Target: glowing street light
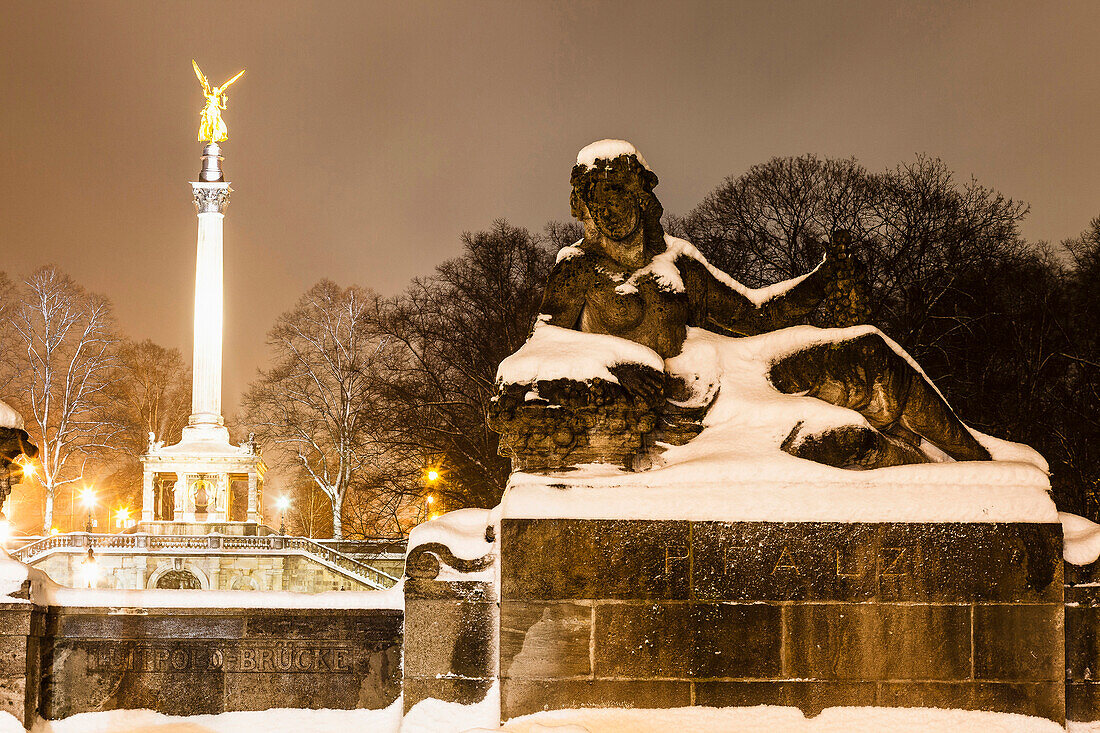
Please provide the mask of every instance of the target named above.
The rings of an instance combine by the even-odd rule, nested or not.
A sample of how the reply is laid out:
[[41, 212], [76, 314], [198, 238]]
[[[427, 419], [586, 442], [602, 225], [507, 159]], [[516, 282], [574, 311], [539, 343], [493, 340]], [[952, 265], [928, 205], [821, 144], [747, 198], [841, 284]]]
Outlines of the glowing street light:
[[81, 502], [86, 511], [85, 532], [91, 533], [93, 526], [93, 513], [96, 503], [96, 492], [92, 486], [86, 486], [81, 493]]
[[121, 529], [126, 527], [130, 514], [130, 509], [127, 507], [120, 507], [115, 513], [116, 526]]
[[285, 536], [286, 534], [286, 527], [285, 523], [287, 510], [290, 505], [290, 499], [285, 496], [281, 496], [276, 499], [275, 503], [281, 514], [280, 529], [279, 534]]
[[14, 461], [19, 468], [23, 478], [33, 478], [36, 476], [37, 470], [33, 462], [25, 454], [21, 454]]
[[434, 468], [428, 470], [426, 475], [427, 479], [430, 483], [434, 483], [438, 480], [440, 475], [438, 471]]

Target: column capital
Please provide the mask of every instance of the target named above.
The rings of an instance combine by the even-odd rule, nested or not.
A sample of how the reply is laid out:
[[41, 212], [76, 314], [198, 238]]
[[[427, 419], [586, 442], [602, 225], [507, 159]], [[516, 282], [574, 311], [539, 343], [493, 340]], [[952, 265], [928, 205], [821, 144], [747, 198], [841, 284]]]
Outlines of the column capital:
[[231, 191], [229, 184], [222, 182], [214, 183], [192, 182], [191, 184], [195, 205], [198, 213], [218, 213], [223, 214], [228, 205]]

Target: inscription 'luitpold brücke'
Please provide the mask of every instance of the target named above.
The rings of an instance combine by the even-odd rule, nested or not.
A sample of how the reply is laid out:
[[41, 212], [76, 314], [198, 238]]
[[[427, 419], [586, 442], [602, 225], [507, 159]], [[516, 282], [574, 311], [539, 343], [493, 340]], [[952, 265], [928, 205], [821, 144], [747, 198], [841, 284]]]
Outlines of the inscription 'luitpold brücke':
[[309, 645], [237, 643], [229, 644], [205, 643], [87, 642], [80, 645], [88, 655], [88, 672], [137, 672], [178, 673], [218, 671], [236, 673], [354, 673], [354, 647], [345, 644], [323, 645]]

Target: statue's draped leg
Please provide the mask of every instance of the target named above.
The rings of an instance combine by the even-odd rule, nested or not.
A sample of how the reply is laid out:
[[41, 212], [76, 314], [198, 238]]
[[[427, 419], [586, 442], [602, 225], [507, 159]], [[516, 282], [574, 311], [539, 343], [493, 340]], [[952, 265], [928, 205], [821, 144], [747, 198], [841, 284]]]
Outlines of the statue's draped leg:
[[860, 465], [868, 468], [927, 461], [918, 448], [921, 436], [957, 460], [990, 460], [989, 454], [976, 440], [926, 378], [905, 359], [891, 348], [879, 334], [868, 334], [850, 340], [811, 346], [778, 360], [770, 369], [769, 378], [779, 391], [789, 394], [804, 394], [860, 412], [876, 430], [868, 431], [852, 427], [832, 431], [826, 436], [796, 437], [797, 429], [784, 444], [786, 450], [800, 456], [838, 466]]

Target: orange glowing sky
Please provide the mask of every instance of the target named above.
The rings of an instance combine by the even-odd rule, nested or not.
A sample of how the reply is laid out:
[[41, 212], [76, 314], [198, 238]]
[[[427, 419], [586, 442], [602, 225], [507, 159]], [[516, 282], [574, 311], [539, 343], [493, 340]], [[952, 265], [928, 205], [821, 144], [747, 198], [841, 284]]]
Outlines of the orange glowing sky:
[[668, 212], [683, 213], [727, 176], [776, 155], [853, 156], [877, 170], [925, 152], [941, 157], [964, 179], [969, 176], [1033, 206], [1024, 231], [1032, 239], [1058, 240], [1079, 233], [1100, 210], [1100, 75], [1096, 70], [1100, 7], [1097, 3], [681, 2], [187, 2], [8, 2], [0, 22], [3, 164], [0, 191], [4, 270], [17, 277], [46, 262], [56, 263], [86, 286], [111, 296], [126, 333], [181, 348], [189, 360], [196, 221], [188, 185], [200, 163], [195, 135], [202, 99], [189, 63], [193, 56], [217, 83], [244, 67], [249, 73], [229, 91], [227, 168], [236, 192], [226, 218], [225, 405], [231, 409], [264, 357], [264, 334], [278, 315], [321, 276], [368, 285], [390, 295], [460, 250], [460, 232], [486, 228], [499, 216], [532, 228], [568, 216], [568, 172], [577, 149], [602, 136], [635, 141], [663, 181], [658, 191]]

